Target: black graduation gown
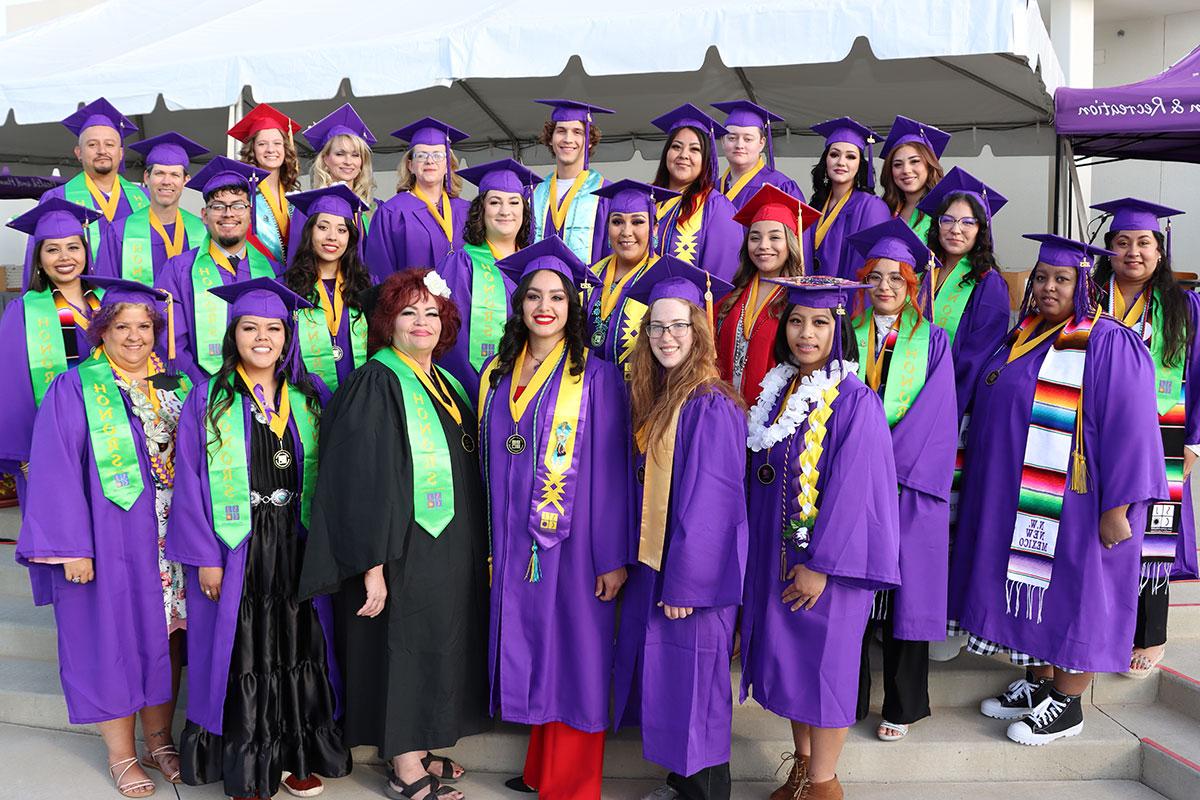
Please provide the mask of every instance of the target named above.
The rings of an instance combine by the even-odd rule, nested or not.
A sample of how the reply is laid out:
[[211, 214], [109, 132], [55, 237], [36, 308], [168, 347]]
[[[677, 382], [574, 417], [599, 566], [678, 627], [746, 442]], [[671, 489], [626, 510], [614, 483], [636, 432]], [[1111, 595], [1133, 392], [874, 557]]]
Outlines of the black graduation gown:
[[[458, 739], [489, 728], [487, 663], [488, 629], [487, 533], [477, 448], [464, 449], [462, 431], [446, 411], [434, 403], [448, 443], [455, 490], [454, 518], [436, 539], [414, 521], [411, 455], [400, 383], [388, 367], [373, 359], [350, 375], [323, 412], [320, 439], [320, 468], [299, 592], [301, 597], [333, 593], [336, 649], [346, 688], [344, 730], [347, 745], [374, 744], [384, 759], [409, 751], [452, 746]], [[382, 563], [389, 593], [383, 612], [373, 619], [355, 615], [365, 601], [364, 572]], [[475, 412], [455, 396], [467, 434], [476, 442]]]

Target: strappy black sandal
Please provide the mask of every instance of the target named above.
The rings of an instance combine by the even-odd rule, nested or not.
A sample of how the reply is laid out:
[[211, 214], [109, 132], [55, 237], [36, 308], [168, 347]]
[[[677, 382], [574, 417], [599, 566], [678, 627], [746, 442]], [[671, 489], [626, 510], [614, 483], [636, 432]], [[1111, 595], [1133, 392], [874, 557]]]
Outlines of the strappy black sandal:
[[455, 765], [452, 759], [429, 752], [426, 756], [420, 760], [422, 767], [428, 772], [431, 766], [436, 763], [440, 765], [443, 775], [433, 775], [444, 783], [452, 783], [456, 782], [466, 775], [465, 768], [462, 774], [456, 777], [454, 774], [454, 769]]
[[437, 777], [427, 774], [411, 784], [407, 784], [400, 780], [394, 771], [389, 771], [389, 780], [385, 783], [384, 790], [385, 794], [393, 800], [415, 800], [415, 796], [428, 787], [429, 791], [422, 800], [431, 800], [453, 794], [456, 790], [441, 784]]

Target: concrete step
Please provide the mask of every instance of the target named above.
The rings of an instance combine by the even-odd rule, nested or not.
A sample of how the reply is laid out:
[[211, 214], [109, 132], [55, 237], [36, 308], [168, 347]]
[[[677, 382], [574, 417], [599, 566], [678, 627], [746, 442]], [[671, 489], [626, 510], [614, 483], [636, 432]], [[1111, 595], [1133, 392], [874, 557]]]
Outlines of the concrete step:
[[20, 527], [20, 509], [17, 507], [0, 508], [0, 538], [15, 540]]
[[1194, 800], [1200, 796], [1200, 764], [1185, 758], [1149, 737], [1142, 738], [1143, 760], [1142, 782], [1146, 785], [1170, 800]]
[[11, 543], [0, 543], [0, 597], [8, 596], [30, 598], [31, 593], [27, 569], [15, 562], [15, 546]]
[[[1193, 717], [1165, 704], [1150, 705], [1118, 705], [1103, 706], [1102, 713], [1140, 738], [1149, 747], [1168, 758], [1148, 760], [1149, 771], [1144, 767], [1143, 776], [1155, 780], [1176, 773], [1200, 770], [1200, 730], [1200, 723]], [[1195, 781], [1191, 782], [1192, 798], [1200, 797], [1200, 772]]]
[[1200, 638], [1200, 581], [1190, 580], [1173, 582], [1170, 588], [1170, 609], [1168, 619], [1168, 640]]
[[33, 606], [31, 598], [0, 594], [0, 658], [12, 657], [57, 662], [57, 636], [53, 606]]

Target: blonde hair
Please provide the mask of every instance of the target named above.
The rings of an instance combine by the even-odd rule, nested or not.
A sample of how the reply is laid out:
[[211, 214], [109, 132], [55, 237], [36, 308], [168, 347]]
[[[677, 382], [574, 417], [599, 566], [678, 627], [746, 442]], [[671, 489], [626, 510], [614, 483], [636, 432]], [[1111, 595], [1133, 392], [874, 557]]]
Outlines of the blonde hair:
[[[413, 150], [411, 147], [403, 156], [397, 167], [397, 183], [396, 190], [397, 194], [413, 190], [417, 182], [416, 175], [412, 171], [410, 167]], [[449, 196], [453, 198], [459, 197], [461, 193], [463, 182], [458, 173], [459, 161], [451, 149], [447, 168], [451, 170], [450, 188], [448, 192]]]
[[344, 146], [357, 152], [362, 157], [362, 166], [359, 174], [350, 187], [367, 205], [371, 203], [376, 186], [373, 170], [371, 150], [366, 141], [357, 135], [347, 134], [340, 134], [329, 139], [317, 154], [310, 170], [310, 176], [313, 189], [325, 188], [339, 182], [332, 177], [324, 163], [325, 157], [337, 146]]

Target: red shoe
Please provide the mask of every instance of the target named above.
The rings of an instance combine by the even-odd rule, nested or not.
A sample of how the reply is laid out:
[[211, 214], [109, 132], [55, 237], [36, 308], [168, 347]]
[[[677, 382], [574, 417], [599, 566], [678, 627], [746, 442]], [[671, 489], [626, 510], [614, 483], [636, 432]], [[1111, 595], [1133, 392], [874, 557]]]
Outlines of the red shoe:
[[321, 794], [324, 789], [324, 784], [318, 776], [312, 775], [302, 779], [290, 773], [286, 773], [281, 782], [284, 789], [289, 793], [298, 797], [314, 797]]

